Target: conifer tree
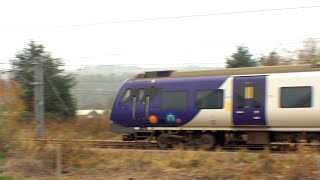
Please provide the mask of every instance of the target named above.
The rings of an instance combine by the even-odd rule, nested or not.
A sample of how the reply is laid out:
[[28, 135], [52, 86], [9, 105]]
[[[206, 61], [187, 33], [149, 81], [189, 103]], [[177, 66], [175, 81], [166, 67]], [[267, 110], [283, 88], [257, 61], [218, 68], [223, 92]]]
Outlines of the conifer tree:
[[13, 69], [13, 73], [15, 81], [19, 83], [23, 91], [23, 93], [21, 97], [24, 102], [26, 106], [26, 111], [33, 112], [34, 108], [34, 90], [33, 92], [34, 85], [32, 84], [34, 81], [33, 72], [34, 74], [33, 68], [37, 58], [41, 59], [43, 61], [44, 77], [45, 84], [44, 89], [45, 111], [45, 116], [53, 116], [57, 118], [65, 119], [69, 118], [74, 117], [76, 109], [76, 102], [70, 91], [75, 85], [75, 79], [71, 74], [67, 74], [61, 67], [64, 66], [62, 59], [57, 58], [53, 58], [49, 52], [46, 52], [44, 46], [31, 41], [28, 45], [28, 47], [17, 53], [15, 59], [11, 60], [11, 62]]
[[259, 61], [260, 64], [264, 66], [276, 66], [281, 64], [282, 60], [282, 59], [279, 54], [275, 51], [273, 51], [269, 53], [270, 54], [266, 56], [262, 56]]
[[226, 64], [228, 65], [225, 67], [230, 68], [248, 67], [253, 67], [257, 66], [257, 65], [256, 61], [252, 58], [252, 56], [249, 51], [247, 47], [239, 46], [237, 48], [237, 52], [233, 54], [228, 58], [227, 59]]

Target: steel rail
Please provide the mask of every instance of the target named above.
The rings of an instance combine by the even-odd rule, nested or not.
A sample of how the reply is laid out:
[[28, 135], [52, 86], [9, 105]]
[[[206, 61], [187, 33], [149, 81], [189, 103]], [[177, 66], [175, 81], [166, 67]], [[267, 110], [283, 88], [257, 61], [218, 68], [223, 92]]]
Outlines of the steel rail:
[[[86, 146], [94, 148], [99, 148], [122, 149], [131, 149], [166, 150], [179, 149], [182, 150], [200, 150], [194, 147], [184, 146], [178, 146], [164, 149], [159, 147], [158, 146], [156, 141], [131, 141], [111, 140], [107, 140], [73, 139], [35, 139], [23, 138], [13, 139], [13, 140], [22, 141], [31, 141], [37, 143], [41, 145], [60, 144], [64, 146], [71, 146], [73, 145]], [[221, 146], [218, 146], [215, 148], [218, 152], [219, 150], [226, 151], [237, 151], [241, 150], [258, 151], [263, 150], [267, 148], [272, 152], [287, 152], [300, 150], [304, 147], [314, 150], [320, 151], [320, 143], [295, 143], [279, 142], [275, 142], [267, 145], [245, 145], [229, 144]]]

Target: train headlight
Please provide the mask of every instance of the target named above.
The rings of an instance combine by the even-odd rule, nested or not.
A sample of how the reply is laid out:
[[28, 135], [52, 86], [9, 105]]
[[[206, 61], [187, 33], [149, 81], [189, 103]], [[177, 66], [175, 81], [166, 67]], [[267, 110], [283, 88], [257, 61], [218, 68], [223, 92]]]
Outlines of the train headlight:
[[156, 124], [158, 121], [158, 120], [157, 116], [153, 115], [150, 115], [152, 116], [148, 116], [150, 117], [148, 118], [150, 123], [152, 124]]

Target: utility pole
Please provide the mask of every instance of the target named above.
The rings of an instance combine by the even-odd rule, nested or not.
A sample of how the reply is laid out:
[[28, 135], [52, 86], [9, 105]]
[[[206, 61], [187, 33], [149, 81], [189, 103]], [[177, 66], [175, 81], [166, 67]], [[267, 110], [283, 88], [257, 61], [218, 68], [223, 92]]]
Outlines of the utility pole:
[[36, 130], [36, 134], [38, 138], [39, 138], [43, 137], [44, 131], [44, 81], [43, 64], [43, 60], [40, 58], [35, 58], [36, 62], [34, 64], [34, 83], [33, 81], [34, 89], [34, 97], [35, 105], [34, 103], [35, 108], [35, 112]]

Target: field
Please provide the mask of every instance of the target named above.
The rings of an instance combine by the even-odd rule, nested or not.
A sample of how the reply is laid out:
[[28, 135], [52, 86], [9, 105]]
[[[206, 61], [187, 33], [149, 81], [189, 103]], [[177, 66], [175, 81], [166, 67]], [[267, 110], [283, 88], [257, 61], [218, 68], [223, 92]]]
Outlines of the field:
[[[62, 146], [51, 144], [41, 144], [30, 141], [24, 141], [20, 138], [34, 138], [34, 128], [33, 124], [24, 122], [12, 122], [1, 127], [1, 152], [0, 157], [1, 167], [1, 172], [0, 179], [90, 179], [184, 179], [318, 179], [320, 176], [320, 161], [318, 153], [304, 147], [300, 151], [286, 154], [271, 153], [267, 150], [255, 153], [245, 150], [241, 150], [237, 152], [226, 152], [217, 150], [216, 152], [196, 151], [184, 151], [179, 149], [167, 151], [149, 150], [130, 150], [100, 149], [87, 146], [66, 143]], [[76, 120], [62, 123], [55, 121], [46, 124], [46, 138], [51, 138], [70, 139], [119, 139], [120, 136], [107, 131], [108, 126], [108, 122], [104, 120], [89, 121], [87, 120]]]
[[[65, 121], [66, 122], [51, 120], [47, 120], [45, 126], [45, 133], [44, 138], [53, 139], [120, 139], [120, 136], [109, 131], [109, 120], [101, 119], [87, 120], [89, 119], [79, 119], [75, 120]], [[18, 138], [34, 138], [36, 132], [34, 123], [26, 122], [14, 122], [10, 125], [19, 128], [18, 132], [15, 136]]]

